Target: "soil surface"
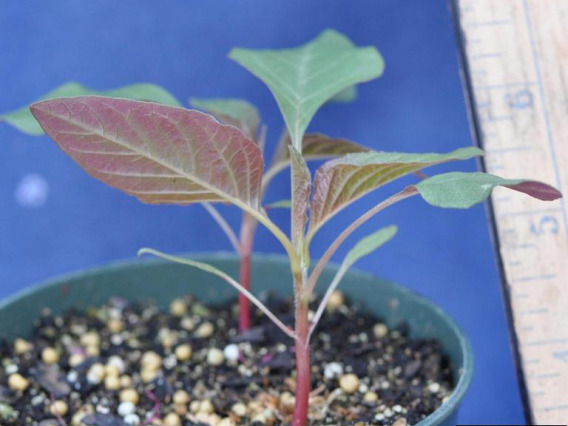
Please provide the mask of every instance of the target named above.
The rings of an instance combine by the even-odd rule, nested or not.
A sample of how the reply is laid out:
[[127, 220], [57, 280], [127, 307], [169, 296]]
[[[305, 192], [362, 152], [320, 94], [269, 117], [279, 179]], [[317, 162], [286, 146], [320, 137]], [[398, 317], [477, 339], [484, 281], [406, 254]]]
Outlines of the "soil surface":
[[[169, 312], [161, 312], [152, 304], [132, 305], [121, 299], [114, 299], [104, 306], [84, 312], [69, 312], [56, 317], [47, 312], [37, 320], [31, 337], [10, 342], [0, 341], [0, 425], [76, 426], [85, 425], [107, 426], [144, 425], [180, 426], [286, 425], [290, 423], [295, 391], [293, 341], [262, 315], [253, 310], [253, 329], [243, 334], [238, 334], [238, 316], [234, 305], [206, 306], [192, 299], [173, 301]], [[438, 340], [408, 339], [408, 327], [404, 322], [389, 330], [379, 318], [340, 297], [336, 307], [326, 312], [312, 340], [312, 393], [310, 408], [310, 425], [413, 425], [438, 408], [453, 390], [452, 369]], [[262, 299], [287, 324], [293, 324], [291, 303], [268, 295]]]

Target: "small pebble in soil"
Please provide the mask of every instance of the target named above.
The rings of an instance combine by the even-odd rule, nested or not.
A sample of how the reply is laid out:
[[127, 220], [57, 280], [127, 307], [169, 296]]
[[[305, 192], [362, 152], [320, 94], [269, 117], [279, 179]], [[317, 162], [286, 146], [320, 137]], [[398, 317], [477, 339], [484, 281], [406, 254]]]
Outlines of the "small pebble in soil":
[[247, 414], [247, 409], [246, 405], [240, 402], [235, 404], [231, 407], [231, 408], [232, 413], [239, 417], [245, 417]]
[[378, 401], [378, 396], [376, 392], [370, 391], [365, 392], [365, 393], [363, 398], [364, 402], [370, 403]]
[[212, 366], [219, 366], [224, 363], [225, 359], [224, 352], [217, 348], [211, 348], [208, 350], [207, 357], [207, 363]]
[[389, 331], [387, 326], [382, 323], [378, 323], [373, 326], [373, 332], [376, 338], [383, 338], [387, 336]]
[[29, 342], [28, 341], [21, 338], [17, 338], [14, 342], [14, 351], [16, 355], [21, 355], [31, 351], [33, 349], [33, 345]]
[[139, 401], [139, 395], [137, 391], [131, 388], [127, 388], [122, 390], [119, 395], [119, 400], [123, 402], [130, 402], [136, 405]]
[[187, 312], [187, 306], [186, 302], [182, 299], [176, 299], [171, 302], [170, 307], [170, 312], [173, 316], [178, 317], [183, 317]]
[[347, 374], [339, 377], [339, 384], [342, 391], [348, 394], [353, 394], [358, 390], [359, 386], [359, 378], [354, 374]]
[[128, 401], [124, 401], [119, 404], [117, 410], [118, 414], [122, 417], [124, 417], [130, 414], [135, 413], [136, 409], [136, 407], [132, 402]]
[[42, 361], [46, 364], [56, 364], [59, 360], [59, 353], [54, 348], [50, 347], [45, 347], [47, 348], [44, 348], [41, 355], [42, 359]]
[[173, 400], [174, 404], [179, 405], [185, 405], [189, 403], [190, 399], [190, 397], [188, 393], [184, 390], [180, 389], [175, 392], [173, 396]]
[[133, 413], [134, 414], [128, 414], [128, 415], [124, 417], [124, 423], [128, 424], [129, 425], [139, 425], [140, 423], [140, 417], [137, 415]]
[[20, 374], [18, 373], [14, 373], [16, 374], [11, 374], [8, 378], [8, 384], [10, 388], [11, 389], [15, 391], [21, 392], [25, 391], [28, 387], [29, 385], [29, 381]]
[[192, 349], [191, 345], [187, 344], [182, 344], [175, 349], [175, 355], [178, 361], [184, 362], [189, 360], [191, 358], [192, 354]]
[[152, 351], [147, 351], [149, 352], [145, 352], [140, 361], [143, 370], [144, 369], [151, 370], [155, 371], [160, 369], [162, 364], [162, 358], [156, 353]]
[[212, 323], [210, 322], [205, 322], [201, 324], [200, 324], [196, 330], [195, 333], [196, 337], [201, 338], [199, 339], [204, 339], [208, 338], [212, 336], [214, 332], [214, 327]]
[[325, 365], [324, 370], [324, 377], [329, 380], [342, 375], [344, 371], [343, 367], [340, 363], [336, 362], [332, 362], [330, 363]]
[[239, 359], [239, 355], [240, 353], [238, 345], [234, 344], [230, 344], [224, 347], [224, 355], [227, 360], [232, 361], [236, 361]]
[[329, 312], [331, 312], [335, 311], [345, 304], [345, 298], [344, 294], [340, 291], [336, 290], [331, 293], [327, 303], [326, 308]]
[[182, 425], [180, 417], [175, 413], [168, 413], [163, 420], [163, 426], [180, 426]]
[[52, 402], [49, 408], [50, 413], [56, 416], [64, 416], [67, 414], [68, 410], [68, 406], [66, 402], [61, 400], [57, 400], [53, 402]]
[[[294, 343], [263, 316], [253, 311], [253, 327], [245, 333], [238, 333], [238, 313], [233, 304], [207, 306], [189, 298], [174, 300], [164, 314], [151, 304], [135, 305], [115, 298], [105, 305], [82, 312], [74, 311], [56, 315], [47, 312], [38, 318], [31, 336], [8, 342], [0, 341], [0, 426], [18, 426], [22, 417], [32, 426], [138, 425], [151, 426], [282, 426], [290, 424], [295, 402], [295, 372]], [[383, 319], [370, 314], [338, 292], [334, 293], [311, 343], [313, 394], [310, 401], [310, 422], [311, 426], [344, 425], [404, 426], [417, 424], [449, 397], [453, 388], [452, 369], [438, 340], [410, 339], [408, 326], [403, 323], [387, 327]], [[268, 294], [263, 301], [287, 324], [293, 324], [293, 303]], [[310, 310], [315, 312], [318, 300], [310, 301]]]

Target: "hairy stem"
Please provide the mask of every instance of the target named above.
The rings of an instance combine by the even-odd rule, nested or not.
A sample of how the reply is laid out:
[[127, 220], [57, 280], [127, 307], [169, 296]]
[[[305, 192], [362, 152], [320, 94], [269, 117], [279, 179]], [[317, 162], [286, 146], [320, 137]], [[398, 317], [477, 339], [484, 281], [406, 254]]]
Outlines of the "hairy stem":
[[[246, 290], [251, 291], [251, 256], [253, 245], [254, 236], [256, 229], [257, 221], [248, 214], [244, 212], [242, 221], [240, 237], [240, 283]], [[243, 294], [239, 292], [239, 306], [240, 310], [239, 315], [239, 328], [241, 332], [249, 330], [251, 326], [250, 300]]]
[[304, 296], [303, 291], [297, 291], [304, 288], [304, 278], [303, 274], [297, 274], [294, 279], [294, 286], [297, 298], [296, 307], [296, 332], [297, 338], [295, 347], [296, 361], [296, 399], [293, 416], [292, 426], [306, 426], [307, 424], [311, 383], [310, 372], [311, 374], [309, 339], [309, 317], [308, 319], [309, 307], [308, 298]]
[[[388, 198], [366, 212], [348, 226], [333, 242], [318, 262], [309, 278], [306, 290], [306, 294], [310, 294], [312, 293], [323, 270], [333, 255], [342, 243], [358, 228], [368, 220], [381, 211], [390, 206], [400, 201], [417, 194], [418, 192], [414, 187], [410, 186]], [[305, 241], [309, 244], [309, 239]]]

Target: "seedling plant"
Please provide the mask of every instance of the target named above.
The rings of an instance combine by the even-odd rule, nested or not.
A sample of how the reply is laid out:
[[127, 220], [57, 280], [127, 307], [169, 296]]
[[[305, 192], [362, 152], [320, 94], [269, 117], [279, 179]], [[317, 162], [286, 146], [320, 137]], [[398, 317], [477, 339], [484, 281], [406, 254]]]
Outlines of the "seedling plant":
[[[31, 122], [27, 111], [21, 110], [3, 119], [23, 129], [41, 133], [41, 128], [68, 154], [92, 176], [147, 203], [185, 205], [201, 202], [215, 216], [244, 260], [240, 282], [212, 265], [146, 248], [139, 251], [204, 270], [224, 279], [255, 305], [295, 342], [296, 372], [296, 396], [292, 425], [307, 425], [310, 390], [310, 337], [316, 328], [330, 296], [348, 269], [361, 258], [371, 253], [391, 239], [397, 231], [396, 225], [382, 228], [357, 242], [343, 260], [312, 318], [308, 307], [321, 274], [335, 252], [355, 230], [383, 210], [405, 199], [418, 196], [435, 207], [464, 209], [484, 201], [498, 185], [547, 201], [562, 197], [556, 189], [543, 183], [522, 179], [505, 179], [491, 174], [451, 172], [428, 177], [389, 196], [358, 217], [338, 234], [319, 260], [311, 262], [310, 245], [321, 229], [336, 215], [356, 200], [393, 181], [431, 166], [481, 156], [483, 151], [472, 147], [460, 148], [448, 153], [421, 153], [375, 152], [348, 141], [319, 135], [306, 135], [306, 129], [318, 109], [337, 96], [352, 95], [355, 85], [377, 78], [384, 70], [383, 58], [374, 47], [357, 47], [337, 31], [327, 30], [309, 43], [293, 49], [273, 50], [234, 49], [229, 56], [264, 82], [275, 96], [288, 132], [281, 138], [276, 157], [266, 171], [263, 157], [264, 131], [259, 132], [259, 117], [255, 108], [241, 100], [195, 100], [193, 104], [206, 112], [182, 108], [167, 92], [150, 85], [133, 86], [102, 96], [78, 96], [84, 88], [74, 84], [75, 91], [50, 93], [49, 99], [31, 105], [31, 112], [41, 127]], [[295, 304], [295, 323], [293, 328], [285, 324], [250, 292], [250, 253], [256, 223], [263, 225], [279, 242], [289, 258]], [[261, 201], [272, 177], [288, 166], [291, 178], [290, 210], [291, 226], [289, 236], [274, 223]], [[214, 207], [213, 203], [229, 203], [241, 209], [244, 215], [239, 239]], [[334, 157], [319, 167], [312, 178], [306, 159]], [[241, 318], [242, 330], [251, 325]]]

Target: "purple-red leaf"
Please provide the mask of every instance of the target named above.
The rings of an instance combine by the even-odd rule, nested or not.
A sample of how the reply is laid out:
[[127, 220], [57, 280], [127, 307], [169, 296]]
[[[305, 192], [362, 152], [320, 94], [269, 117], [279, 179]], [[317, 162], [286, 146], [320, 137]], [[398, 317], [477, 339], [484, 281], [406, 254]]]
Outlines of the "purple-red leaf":
[[88, 97], [66, 98], [43, 101], [32, 105], [31, 110], [45, 131], [67, 153], [91, 175], [109, 185], [135, 196], [145, 203], [160, 204], [187, 204], [206, 201], [215, 202], [230, 202], [242, 208], [258, 210], [263, 167], [262, 155], [258, 146], [235, 127], [222, 125], [209, 115], [196, 111], [144, 102], [93, 96]]

